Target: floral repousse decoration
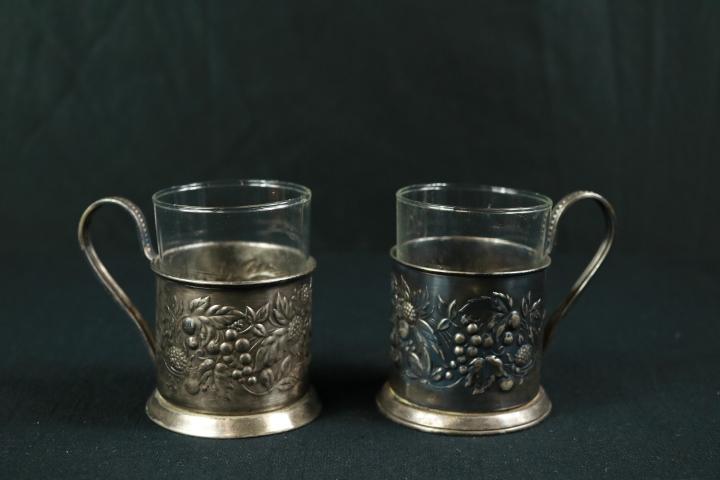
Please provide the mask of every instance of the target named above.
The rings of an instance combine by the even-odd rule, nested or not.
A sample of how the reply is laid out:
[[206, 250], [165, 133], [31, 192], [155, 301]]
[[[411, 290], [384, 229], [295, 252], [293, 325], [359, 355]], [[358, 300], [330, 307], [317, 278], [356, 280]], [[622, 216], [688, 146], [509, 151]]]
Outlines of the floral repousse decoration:
[[391, 334], [391, 358], [408, 378], [443, 388], [453, 387], [461, 383], [475, 395], [482, 394], [496, 383], [501, 391], [509, 391], [523, 382], [535, 363], [537, 345], [544, 316], [541, 299], [533, 300], [530, 292], [522, 298], [519, 310], [510, 295], [494, 292], [489, 296], [469, 299], [460, 306], [455, 300], [447, 301], [439, 296], [432, 300], [426, 289], [412, 289], [401, 275], [392, 279], [393, 299], [393, 328]]
[[183, 388], [191, 395], [209, 391], [229, 399], [230, 393], [239, 388], [253, 395], [264, 395], [276, 390], [285, 391], [295, 386], [302, 376], [302, 371], [309, 362], [308, 345], [310, 333], [311, 287], [309, 282], [293, 290], [289, 297], [279, 292], [268, 302], [255, 309], [250, 306], [240, 308], [212, 304], [210, 295], [198, 298], [183, 306], [172, 296], [166, 304], [162, 332], [162, 361], [174, 378], [170, 388]]

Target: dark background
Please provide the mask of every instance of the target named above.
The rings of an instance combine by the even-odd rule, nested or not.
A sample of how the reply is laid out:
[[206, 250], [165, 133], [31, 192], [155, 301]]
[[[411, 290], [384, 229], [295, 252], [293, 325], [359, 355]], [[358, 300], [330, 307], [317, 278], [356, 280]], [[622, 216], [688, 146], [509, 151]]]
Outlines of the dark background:
[[[7, 1], [0, 2], [0, 205], [2, 225], [4, 360], [0, 362], [0, 464], [11, 477], [185, 474], [320, 477], [504, 477], [577, 476], [697, 478], [719, 475], [720, 351], [716, 338], [720, 300], [717, 186], [720, 156], [720, 2], [550, 1], [354, 1], [257, 2]], [[123, 194], [151, 213], [150, 195], [159, 188], [193, 181], [231, 177], [277, 178], [307, 184], [313, 191], [313, 250], [319, 261], [315, 295], [313, 378], [325, 404], [324, 416], [299, 431], [262, 439], [220, 442], [183, 437], [158, 429], [143, 417], [143, 404], [152, 387], [152, 370], [135, 331], [93, 278], [76, 245], [75, 228], [83, 207], [101, 196]], [[556, 199], [578, 188], [604, 193], [618, 212], [618, 237], [612, 256], [561, 329], [543, 373], [556, 410], [546, 422], [527, 432], [492, 438], [451, 438], [414, 432], [381, 419], [371, 403], [387, 369], [388, 262], [385, 253], [394, 240], [394, 190], [407, 183], [448, 180], [503, 185], [540, 191]], [[127, 217], [111, 211], [101, 213], [94, 229], [101, 253], [144, 312], [153, 309], [152, 281]], [[556, 302], [588, 256], [600, 233], [601, 219], [591, 204], [575, 207], [562, 222], [550, 286]]]

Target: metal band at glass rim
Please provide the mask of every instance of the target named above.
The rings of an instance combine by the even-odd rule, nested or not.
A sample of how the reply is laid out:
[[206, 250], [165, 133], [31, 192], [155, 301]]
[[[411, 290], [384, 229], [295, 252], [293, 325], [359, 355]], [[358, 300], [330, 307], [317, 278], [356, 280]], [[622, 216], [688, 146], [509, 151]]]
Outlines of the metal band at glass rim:
[[[164, 271], [159, 257], [153, 247], [145, 218], [136, 205], [122, 197], [107, 197], [92, 203], [82, 215], [78, 228], [79, 243], [95, 273], [113, 298], [131, 318], [141, 333], [157, 368], [158, 387], [148, 400], [146, 410], [152, 421], [168, 429], [190, 435], [218, 438], [231, 438], [264, 435], [293, 429], [309, 423], [319, 414], [320, 404], [307, 378], [311, 316], [312, 274], [316, 261], [310, 256], [302, 269], [292, 274], [256, 280], [221, 281], [197, 280]], [[91, 240], [89, 230], [93, 215], [102, 205], [117, 205], [129, 212], [136, 224], [142, 249], [157, 276], [156, 334], [98, 257]]]
[[[394, 365], [389, 380], [376, 398], [381, 412], [394, 421], [420, 430], [452, 434], [481, 435], [513, 431], [536, 425], [549, 414], [552, 404], [539, 383], [542, 355], [559, 321], [584, 289], [607, 255], [614, 236], [614, 211], [606, 199], [592, 192], [575, 192], [562, 199], [552, 211], [548, 224], [545, 262], [532, 268], [492, 272], [451, 271], [408, 263], [397, 259], [395, 246], [390, 252], [393, 259], [393, 328], [391, 334], [391, 355]], [[560, 217], [568, 207], [581, 199], [592, 199], [602, 207], [606, 225], [606, 233], [595, 255], [572, 287], [569, 295], [550, 316], [545, 314], [545, 276]]]

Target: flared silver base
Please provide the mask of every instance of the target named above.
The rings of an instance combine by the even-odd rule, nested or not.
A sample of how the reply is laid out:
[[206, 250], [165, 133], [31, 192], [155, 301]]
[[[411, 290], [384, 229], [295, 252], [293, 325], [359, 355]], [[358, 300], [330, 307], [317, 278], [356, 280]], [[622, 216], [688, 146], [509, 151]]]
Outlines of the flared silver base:
[[321, 405], [312, 387], [305, 395], [295, 402], [279, 409], [258, 413], [251, 413], [239, 415], [216, 415], [196, 412], [179, 407], [168, 402], [155, 390], [146, 403], [146, 413], [151, 420], [162, 427], [175, 432], [192, 436], [212, 438], [242, 438], [268, 435], [283, 432], [301, 427], [309, 423], [317, 417], [321, 409]]
[[505, 433], [525, 429], [537, 424], [549, 415], [552, 407], [550, 400], [542, 387], [534, 398], [526, 404], [512, 409], [486, 413], [474, 413], [447, 411], [427, 408], [413, 403], [397, 395], [386, 382], [376, 399], [380, 412], [394, 422], [422, 431], [458, 435], [487, 435]]

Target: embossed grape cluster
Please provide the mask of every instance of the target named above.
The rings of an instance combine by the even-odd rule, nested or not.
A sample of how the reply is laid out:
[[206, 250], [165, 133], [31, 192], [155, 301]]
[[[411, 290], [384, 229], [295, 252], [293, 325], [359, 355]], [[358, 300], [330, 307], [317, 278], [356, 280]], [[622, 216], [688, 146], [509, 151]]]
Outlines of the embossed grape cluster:
[[[498, 382], [499, 388], [504, 391], [509, 391], [515, 386], [515, 382], [511, 376], [503, 370], [503, 362], [499, 357], [505, 348], [517, 343], [519, 347], [512, 361], [513, 365], [513, 371], [519, 372], [531, 363], [533, 354], [532, 344], [524, 343], [524, 337], [515, 331], [521, 326], [522, 318], [518, 311], [513, 310], [503, 316], [503, 320], [499, 325], [492, 321], [490, 330], [480, 331], [480, 326], [476, 320], [470, 317], [463, 315], [461, 319], [462, 330], [453, 336], [455, 359], [449, 362], [449, 370], [438, 375], [450, 380], [455, 369], [459, 375], [466, 375], [474, 368], [478, 373], [483, 365], [492, 365], [496, 371], [496, 375], [501, 375]], [[500, 328], [493, 331], [495, 324]]]

